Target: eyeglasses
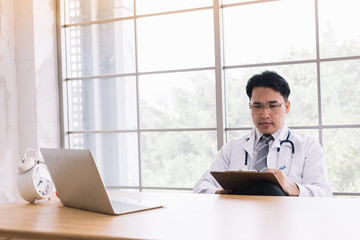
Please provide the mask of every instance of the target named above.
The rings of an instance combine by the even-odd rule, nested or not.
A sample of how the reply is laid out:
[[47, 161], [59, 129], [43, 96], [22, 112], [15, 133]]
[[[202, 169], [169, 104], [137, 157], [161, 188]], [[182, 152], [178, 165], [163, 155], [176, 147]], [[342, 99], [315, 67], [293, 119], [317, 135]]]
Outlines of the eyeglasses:
[[280, 104], [271, 104], [267, 105], [255, 104], [249, 104], [249, 110], [250, 108], [253, 113], [259, 113], [263, 110], [261, 109], [266, 109], [270, 112], [275, 113], [273, 112], [278, 112], [280, 108], [285, 102], [284, 102]]

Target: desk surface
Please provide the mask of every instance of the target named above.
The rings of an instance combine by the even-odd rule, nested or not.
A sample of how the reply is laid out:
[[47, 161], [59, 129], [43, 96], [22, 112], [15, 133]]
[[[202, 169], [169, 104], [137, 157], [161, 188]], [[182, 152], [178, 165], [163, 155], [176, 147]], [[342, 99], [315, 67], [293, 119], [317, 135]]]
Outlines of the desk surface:
[[319, 239], [350, 239], [359, 238], [359, 223], [357, 219], [360, 215], [360, 198], [310, 198], [213, 195], [162, 193], [115, 193], [121, 195], [134, 195], [146, 199], [159, 200], [167, 202], [166, 206], [162, 208], [116, 216], [102, 214], [79, 210], [62, 206], [58, 199], [54, 198], [50, 201], [42, 200], [36, 205], [22, 201], [0, 204], [0, 237], [47, 239], [163, 239]]

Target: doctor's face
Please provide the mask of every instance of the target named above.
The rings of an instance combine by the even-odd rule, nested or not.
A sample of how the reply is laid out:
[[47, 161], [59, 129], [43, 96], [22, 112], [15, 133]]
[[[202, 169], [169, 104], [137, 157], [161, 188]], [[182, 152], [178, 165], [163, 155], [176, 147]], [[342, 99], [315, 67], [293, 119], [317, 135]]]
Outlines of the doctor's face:
[[258, 130], [264, 134], [271, 134], [279, 130], [284, 123], [285, 119], [285, 115], [289, 112], [290, 106], [290, 102], [288, 101], [286, 102], [280, 93], [270, 88], [266, 87], [254, 87], [252, 91], [252, 96], [249, 103], [251, 110], [252, 119], [254, 124], [258, 129]]

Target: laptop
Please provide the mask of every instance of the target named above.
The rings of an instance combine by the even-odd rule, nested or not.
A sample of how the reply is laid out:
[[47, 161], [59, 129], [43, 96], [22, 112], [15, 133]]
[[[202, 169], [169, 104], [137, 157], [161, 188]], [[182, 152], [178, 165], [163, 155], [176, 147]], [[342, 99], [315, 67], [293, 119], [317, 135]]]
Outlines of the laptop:
[[48, 168], [56, 189], [58, 195], [63, 205], [69, 207], [96, 212], [114, 215], [129, 213], [163, 207], [163, 204], [155, 203], [140, 199], [117, 197], [117, 199], [110, 199], [93, 157], [89, 150], [60, 149], [46, 148], [41, 148], [40, 151]]

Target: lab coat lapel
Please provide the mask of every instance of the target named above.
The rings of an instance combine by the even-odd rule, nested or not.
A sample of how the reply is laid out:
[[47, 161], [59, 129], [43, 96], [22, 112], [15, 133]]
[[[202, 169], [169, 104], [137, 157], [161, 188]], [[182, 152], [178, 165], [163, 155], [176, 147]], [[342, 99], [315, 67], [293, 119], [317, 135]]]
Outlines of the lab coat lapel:
[[249, 164], [253, 156], [253, 152], [255, 137], [255, 129], [254, 127], [250, 133], [247, 138], [248, 138], [248, 141], [244, 143], [243, 150], [244, 148], [244, 151], [248, 153], [248, 164]]

